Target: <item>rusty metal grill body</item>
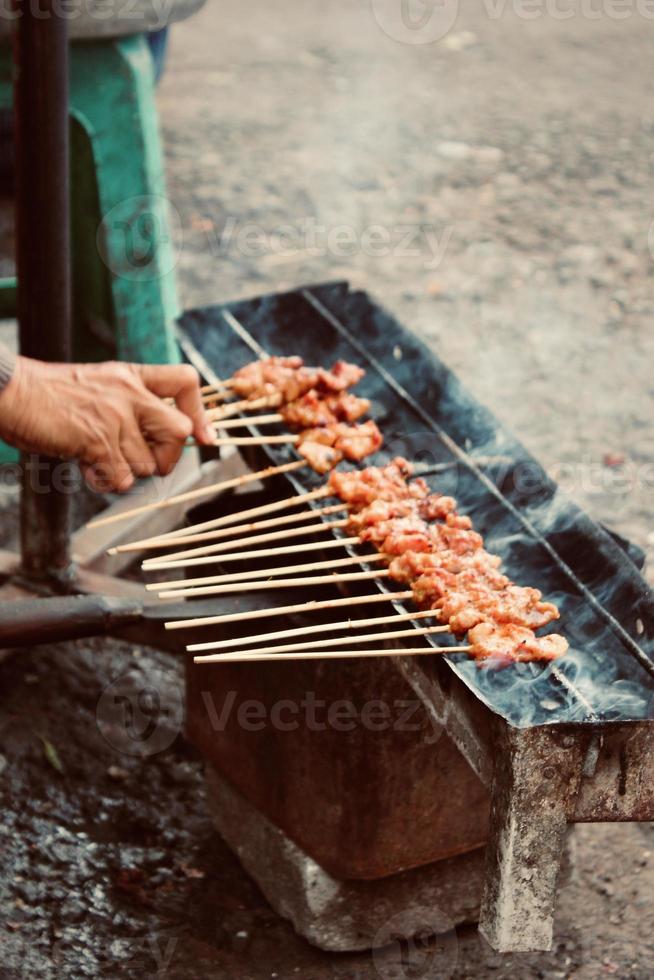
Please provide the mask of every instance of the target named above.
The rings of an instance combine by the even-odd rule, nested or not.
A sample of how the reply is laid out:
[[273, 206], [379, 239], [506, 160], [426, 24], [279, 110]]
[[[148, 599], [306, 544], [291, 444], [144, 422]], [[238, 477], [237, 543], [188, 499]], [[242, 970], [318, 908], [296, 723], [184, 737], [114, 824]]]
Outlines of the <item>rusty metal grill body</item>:
[[[654, 600], [637, 567], [638, 553], [600, 527], [560, 492], [533, 457], [468, 393], [438, 357], [365, 295], [339, 282], [187, 313], [180, 323], [180, 338], [186, 354], [210, 382], [262, 354], [300, 354], [309, 363], [326, 364], [338, 358], [354, 360], [368, 371], [358, 390], [373, 402], [372, 413], [385, 434], [385, 446], [372, 462], [381, 463], [398, 454], [414, 460], [432, 488], [457, 496], [461, 511], [470, 515], [489, 549], [502, 557], [507, 573], [520, 583], [537, 587], [561, 606], [561, 628], [571, 642], [571, 653], [556, 665], [521, 664], [506, 670], [479, 667], [463, 655], [397, 660], [398, 669], [491, 792], [491, 835], [487, 850], [488, 872], [480, 928], [495, 948], [506, 951], [549, 948], [556, 881], [567, 823], [582, 821], [654, 820], [654, 728], [650, 720], [654, 683]], [[286, 478], [295, 493], [315, 488], [324, 481], [307, 468]], [[261, 453], [276, 464], [293, 458], [292, 450], [275, 446]], [[380, 580], [370, 589], [386, 589]]]

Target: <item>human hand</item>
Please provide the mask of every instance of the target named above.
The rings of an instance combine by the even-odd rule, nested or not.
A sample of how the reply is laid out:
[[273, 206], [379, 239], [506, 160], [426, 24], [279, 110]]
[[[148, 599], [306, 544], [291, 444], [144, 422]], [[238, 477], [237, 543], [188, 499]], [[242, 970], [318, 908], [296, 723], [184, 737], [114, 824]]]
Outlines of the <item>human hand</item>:
[[[185, 365], [146, 365], [109, 362], [94, 364], [48, 363], [19, 356], [12, 378], [0, 394], [0, 438], [23, 450], [79, 460], [87, 482], [96, 489], [127, 491], [136, 478], [169, 473], [178, 461], [186, 439], [193, 434], [198, 443], [210, 446], [215, 436], [206, 420], [196, 369]], [[173, 398], [175, 405], [164, 402], [165, 398]]]

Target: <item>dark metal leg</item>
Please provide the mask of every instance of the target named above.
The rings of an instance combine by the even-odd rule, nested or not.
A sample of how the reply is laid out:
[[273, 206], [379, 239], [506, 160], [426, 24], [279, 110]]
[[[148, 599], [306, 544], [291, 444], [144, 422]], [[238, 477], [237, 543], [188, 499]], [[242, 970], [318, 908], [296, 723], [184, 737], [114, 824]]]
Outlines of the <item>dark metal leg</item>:
[[[57, 0], [42, 0], [38, 5], [20, 4], [15, 45], [16, 197], [18, 308], [21, 354], [49, 361], [67, 361], [71, 358], [70, 309], [70, 269], [68, 113], [68, 57], [67, 24]], [[56, 460], [24, 456], [21, 521], [22, 562], [24, 574], [33, 579], [55, 578], [64, 581], [72, 575], [69, 545], [72, 495], [57, 490], [51, 477]]]
[[487, 848], [486, 882], [482, 903], [479, 928], [492, 947], [500, 953], [551, 949], [557, 878], [565, 846], [567, 819], [573, 810], [580, 783], [583, 758], [579, 737], [554, 735], [541, 728], [523, 732], [513, 731], [506, 736], [506, 745], [496, 745], [496, 768], [492, 792], [491, 833]]

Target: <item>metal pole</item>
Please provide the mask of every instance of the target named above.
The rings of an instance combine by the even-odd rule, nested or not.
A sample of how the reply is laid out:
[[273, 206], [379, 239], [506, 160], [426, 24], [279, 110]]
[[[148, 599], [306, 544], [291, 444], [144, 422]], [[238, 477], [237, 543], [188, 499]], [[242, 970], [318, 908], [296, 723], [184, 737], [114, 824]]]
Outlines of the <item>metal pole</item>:
[[[71, 264], [69, 202], [68, 38], [66, 20], [59, 0], [40, 0], [39, 5], [18, 3], [16, 9], [14, 109], [16, 149], [16, 214], [19, 336], [21, 354], [47, 361], [68, 361], [71, 357]], [[21, 509], [22, 570], [29, 578], [68, 580], [71, 575], [70, 544], [72, 498], [52, 476], [59, 461], [44, 457], [24, 455]]]

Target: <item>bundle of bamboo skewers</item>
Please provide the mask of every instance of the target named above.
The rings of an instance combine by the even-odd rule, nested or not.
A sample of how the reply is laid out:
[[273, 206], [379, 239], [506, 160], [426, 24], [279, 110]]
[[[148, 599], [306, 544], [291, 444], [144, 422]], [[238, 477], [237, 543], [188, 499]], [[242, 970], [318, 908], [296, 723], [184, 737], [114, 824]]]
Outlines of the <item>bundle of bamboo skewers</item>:
[[[417, 575], [398, 575], [394, 568], [393, 553], [383, 549], [358, 555], [352, 550], [372, 538], [352, 533], [353, 513], [362, 509], [338, 491], [340, 471], [333, 471], [328, 483], [317, 490], [205, 521], [192, 527], [119, 546], [113, 551], [169, 551], [164, 555], [143, 561], [144, 571], [159, 571], [256, 560], [273, 561], [297, 554], [308, 558], [290, 566], [255, 568], [243, 572], [187, 578], [146, 586], [165, 600], [248, 591], [340, 584], [395, 578], [412, 584]], [[197, 655], [194, 661], [203, 663], [388, 656], [479, 651], [474, 642], [463, 645], [411, 647], [385, 646], [362, 650], [341, 648], [345, 640], [350, 646], [397, 643], [411, 637], [466, 631], [446, 623], [437, 602], [433, 608], [269, 632], [253, 637], [191, 644], [187, 649]], [[213, 421], [233, 428], [239, 424], [260, 425], [299, 417], [331, 398], [331, 407], [338, 405], [333, 394], [315, 400], [305, 385], [318, 376], [321, 369], [305, 369], [298, 359], [272, 359], [272, 367], [283, 380], [276, 392], [265, 391], [266, 362], [253, 362], [227, 382], [203, 388], [203, 397], [211, 407]], [[330, 609], [336, 610], [376, 602], [396, 603], [418, 598], [415, 586], [409, 590], [289, 605], [271, 609], [168, 622], [169, 629], [225, 625], [230, 622]], [[296, 460], [124, 513], [116, 520], [152, 508], [178, 504], [302, 468], [308, 461]], [[514, 659], [552, 659], [565, 651], [563, 637], [536, 637], [521, 619], [514, 628], [534, 637], [530, 656], [529, 636], [513, 643], [516, 651], [526, 644], [525, 655]], [[540, 613], [540, 626], [559, 615], [551, 604], [542, 603], [536, 590], [522, 590], [526, 597], [513, 584], [513, 603], [522, 602], [522, 615]], [[467, 517], [453, 522], [443, 513], [459, 538], [469, 536], [468, 550], [481, 547]], [[290, 416], [277, 413], [225, 422], [230, 414], [284, 405], [291, 406]], [[426, 484], [412, 492], [403, 473], [398, 485], [397, 473], [393, 474], [397, 492], [408, 500], [425, 494]], [[348, 557], [312, 562], [311, 552], [348, 548]], [[488, 650], [498, 639], [498, 629], [508, 643], [508, 628], [494, 625], [484, 638]], [[347, 535], [290, 545], [287, 540], [328, 533]], [[233, 444], [275, 444], [275, 436], [247, 440], [223, 440]], [[362, 629], [385, 627], [411, 622], [410, 628], [357, 633]], [[349, 383], [359, 369], [345, 364]], [[496, 571], [495, 589], [509, 582]], [[255, 650], [237, 649], [267, 642], [268, 646]], [[249, 397], [230, 402], [228, 397], [246, 392]], [[489, 582], [494, 562], [489, 563], [483, 571]], [[329, 496], [341, 498], [338, 504], [323, 503]], [[324, 638], [321, 634], [338, 632], [344, 635]], [[365, 570], [340, 571], [359, 565]], [[411, 535], [403, 541], [411, 551]], [[437, 623], [415, 625], [430, 618]]]

